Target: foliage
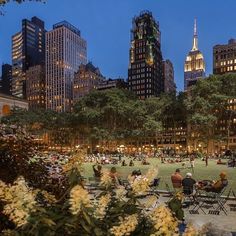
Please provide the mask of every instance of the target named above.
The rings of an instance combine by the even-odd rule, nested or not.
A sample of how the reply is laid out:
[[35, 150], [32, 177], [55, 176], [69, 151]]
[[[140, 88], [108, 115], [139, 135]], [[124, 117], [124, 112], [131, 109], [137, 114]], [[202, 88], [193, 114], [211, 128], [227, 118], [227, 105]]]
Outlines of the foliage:
[[206, 144], [208, 148], [211, 140], [225, 139], [227, 134], [223, 132], [218, 130], [220, 122], [225, 119], [227, 123], [232, 122], [233, 116], [229, 115], [229, 110], [231, 113], [234, 111], [229, 109], [229, 101], [236, 98], [236, 82], [235, 75], [231, 74], [220, 76], [216, 76], [214, 75], [207, 78], [199, 80], [197, 84], [193, 86], [186, 100], [185, 100], [187, 108], [188, 114], [188, 121], [191, 127], [191, 131], [189, 134], [189, 139], [194, 139], [194, 141], [200, 141]]
[[[173, 144], [176, 145], [178, 138], [178, 134], [183, 130], [187, 130], [189, 143], [194, 143], [194, 151], [197, 147], [197, 144], [203, 143], [203, 147], [209, 147], [211, 141], [225, 141], [230, 135], [234, 135], [233, 120], [236, 115], [228, 101], [236, 98], [236, 81], [234, 74], [220, 76], [211, 76], [208, 78], [202, 79], [186, 93], [172, 94], [164, 94], [159, 97], [152, 97], [145, 100], [139, 100], [134, 94], [129, 91], [117, 89], [113, 89], [102, 91], [93, 91], [84, 97], [75, 104], [72, 113], [57, 113], [53, 111], [24, 111], [17, 109], [13, 110], [11, 114], [1, 120], [2, 123], [22, 126], [29, 132], [34, 135], [44, 136], [48, 137], [47, 142], [51, 146], [67, 147], [73, 147], [79, 142], [86, 147], [90, 147], [91, 152], [96, 151], [96, 146], [102, 146], [108, 149], [112, 146], [125, 145], [131, 143], [138, 146], [142, 143], [151, 140], [154, 145], [165, 140], [165, 133], [171, 133]], [[220, 130], [222, 120], [226, 122], [227, 126], [225, 130]]]
[[180, 193], [176, 193], [173, 197], [168, 203], [168, 207], [173, 211], [171, 212], [174, 212], [176, 217], [177, 217], [178, 220], [183, 220], [184, 218], [184, 212], [182, 208], [182, 203], [183, 197], [182, 193], [178, 192]]
[[7, 4], [11, 2], [14, 2], [20, 4], [28, 1], [32, 1], [46, 3], [46, 0], [0, 0], [0, 15], [4, 15], [4, 12], [2, 7], [3, 7]]
[[[164, 205], [157, 208], [152, 208], [157, 198], [152, 199], [152, 203], [148, 207], [139, 200], [141, 194], [148, 194], [148, 188], [144, 187], [138, 192], [132, 183], [139, 180], [142, 184], [142, 179], [134, 180], [130, 179], [132, 187], [127, 195], [127, 190], [123, 186], [116, 187], [113, 181], [107, 181], [111, 184], [105, 189], [101, 188], [101, 193], [93, 198], [85, 188], [77, 182], [72, 181], [68, 188], [69, 192], [63, 196], [63, 199], [56, 200], [54, 196], [45, 191], [30, 189], [22, 177], [12, 185], [7, 185], [0, 181], [0, 199], [4, 204], [4, 213], [15, 225], [15, 229], [5, 228], [2, 233], [4, 235], [70, 235], [93, 235], [97, 236], [114, 235], [120, 236], [125, 235], [177, 235], [177, 227], [178, 223], [176, 218]], [[151, 178], [156, 175], [157, 170], [153, 169], [148, 172], [143, 178], [150, 183]], [[77, 174], [77, 178], [81, 174], [71, 169], [71, 173]], [[8, 209], [14, 209], [10, 212]], [[167, 223], [170, 226], [166, 227]], [[20, 191], [19, 195], [16, 193]]]

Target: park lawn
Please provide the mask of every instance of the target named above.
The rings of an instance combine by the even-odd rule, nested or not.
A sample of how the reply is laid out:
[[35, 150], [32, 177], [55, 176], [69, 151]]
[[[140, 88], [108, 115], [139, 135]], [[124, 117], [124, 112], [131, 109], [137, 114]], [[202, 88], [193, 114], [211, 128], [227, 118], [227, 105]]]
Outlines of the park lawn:
[[[174, 164], [164, 163], [166, 164], [161, 163], [159, 159], [153, 158], [149, 158], [148, 161], [151, 165], [141, 165], [141, 162], [137, 161], [134, 161], [134, 166], [131, 167], [127, 166], [121, 166], [121, 164], [115, 165], [103, 165], [103, 169], [109, 169], [113, 166], [115, 166], [119, 175], [120, 179], [126, 179], [128, 175], [132, 173], [133, 170], [140, 169], [144, 175], [150, 167], [154, 166], [158, 166], [158, 170], [157, 177], [161, 179], [159, 189], [166, 190], [166, 183], [172, 188], [170, 177], [172, 173], [174, 173], [176, 168], [180, 168], [182, 176], [185, 176], [187, 172], [191, 172], [193, 174], [193, 178], [197, 181], [202, 180], [215, 180], [219, 179], [219, 175], [221, 171], [225, 171], [227, 173], [229, 184], [228, 189], [232, 188], [236, 194], [236, 168], [228, 168], [227, 165], [217, 165], [215, 160], [209, 160], [208, 168], [205, 166], [205, 162], [200, 160], [195, 160], [194, 174], [191, 168], [183, 168], [181, 163], [172, 163]], [[83, 163], [83, 170], [84, 168], [83, 174], [85, 178], [93, 177], [93, 172], [92, 167], [93, 163]], [[185, 165], [189, 167], [189, 162]]]

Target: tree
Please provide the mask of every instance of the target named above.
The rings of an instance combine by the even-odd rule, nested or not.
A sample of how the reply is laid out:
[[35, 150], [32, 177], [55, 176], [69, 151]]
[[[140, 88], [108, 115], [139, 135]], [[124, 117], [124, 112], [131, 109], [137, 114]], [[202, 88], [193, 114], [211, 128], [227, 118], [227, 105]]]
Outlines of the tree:
[[11, 2], [14, 2], [19, 4], [23, 3], [27, 1], [31, 1], [40, 2], [46, 3], [46, 0], [0, 0], [0, 15], [4, 15], [4, 12], [3, 7], [7, 4]]
[[232, 116], [227, 115], [227, 107], [229, 107], [229, 101], [236, 98], [236, 80], [235, 75], [231, 74], [227, 75], [217, 76], [211, 76], [205, 79], [199, 80], [195, 86], [193, 86], [186, 100], [186, 103], [188, 111], [188, 120], [190, 127], [189, 134], [194, 143], [195, 149], [197, 142], [204, 142], [207, 148], [207, 152], [214, 152], [214, 146], [213, 142], [221, 139], [221, 140], [226, 138], [226, 134], [218, 129], [223, 126], [221, 120], [226, 120], [231, 123], [232, 121]]

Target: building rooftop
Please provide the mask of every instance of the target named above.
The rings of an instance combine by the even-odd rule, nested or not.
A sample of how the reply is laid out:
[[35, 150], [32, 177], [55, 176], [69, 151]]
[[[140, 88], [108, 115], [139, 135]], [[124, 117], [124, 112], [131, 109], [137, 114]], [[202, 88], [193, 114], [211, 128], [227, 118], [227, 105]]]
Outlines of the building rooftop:
[[63, 26], [67, 28], [76, 34], [80, 36], [80, 30], [68, 22], [66, 21], [62, 21], [53, 25], [53, 29], [60, 28], [58, 27], [63, 27]]
[[15, 96], [8, 95], [1, 93], [0, 94], [0, 98], [4, 98], [18, 101], [25, 102], [27, 103], [28, 101], [25, 99], [20, 98]]

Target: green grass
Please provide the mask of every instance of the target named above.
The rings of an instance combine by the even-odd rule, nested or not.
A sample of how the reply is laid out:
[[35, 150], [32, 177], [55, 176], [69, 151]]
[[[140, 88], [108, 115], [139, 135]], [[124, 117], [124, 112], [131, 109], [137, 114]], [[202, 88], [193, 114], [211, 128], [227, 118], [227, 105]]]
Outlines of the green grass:
[[[120, 179], [126, 179], [131, 172], [136, 169], [140, 169], [143, 175], [152, 166], [158, 166], [158, 177], [161, 178], [159, 189], [166, 190], [166, 183], [172, 188], [170, 177], [173, 172], [174, 172], [176, 168], [182, 168], [181, 163], [167, 164], [169, 163], [163, 164], [159, 160], [155, 158], [151, 158], [147, 160], [151, 165], [141, 165], [141, 162], [134, 161], [135, 165], [132, 167], [126, 166], [122, 168], [121, 164], [115, 165], [103, 165], [103, 168], [109, 169], [113, 166], [115, 166], [119, 175]], [[193, 177], [196, 181], [207, 179], [212, 180], [219, 180], [219, 175], [221, 171], [225, 171], [227, 173], [229, 184], [228, 189], [232, 187], [236, 194], [236, 168], [228, 168], [227, 165], [217, 165], [215, 160], [209, 160], [208, 168], [205, 166], [205, 162], [200, 160], [195, 160], [195, 166], [194, 170]], [[83, 165], [84, 171], [83, 175], [86, 177], [93, 177], [93, 172], [92, 167], [93, 163], [86, 163]], [[192, 172], [192, 169], [181, 169], [182, 176], [185, 176], [187, 172]]]

